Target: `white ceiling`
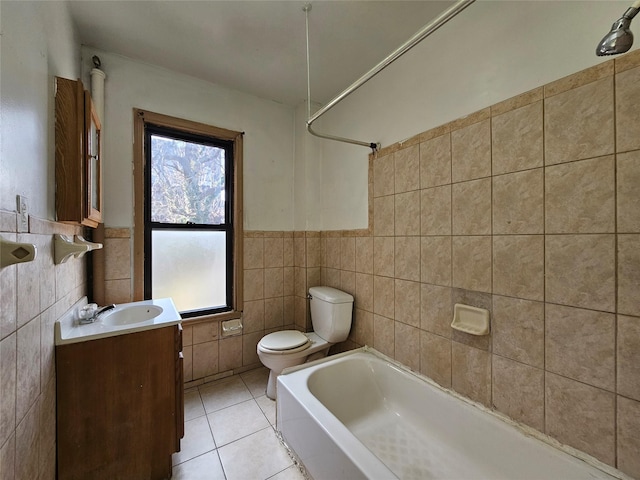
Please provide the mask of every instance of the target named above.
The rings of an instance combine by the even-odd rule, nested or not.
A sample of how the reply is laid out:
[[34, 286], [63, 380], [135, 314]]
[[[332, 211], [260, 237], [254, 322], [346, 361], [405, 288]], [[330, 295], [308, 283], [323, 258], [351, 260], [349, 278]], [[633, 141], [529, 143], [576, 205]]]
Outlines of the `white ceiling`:
[[[306, 53], [304, 1], [264, 0], [194, 1], [190, 0], [152, 1], [73, 0], [67, 2], [77, 27], [81, 43], [102, 50], [163, 67], [261, 97], [296, 106], [306, 98]], [[378, 63], [453, 2], [449, 1], [386, 1], [314, 0], [309, 16], [310, 34], [312, 101], [326, 103]], [[109, 66], [103, 63], [103, 68], [108, 73]]]

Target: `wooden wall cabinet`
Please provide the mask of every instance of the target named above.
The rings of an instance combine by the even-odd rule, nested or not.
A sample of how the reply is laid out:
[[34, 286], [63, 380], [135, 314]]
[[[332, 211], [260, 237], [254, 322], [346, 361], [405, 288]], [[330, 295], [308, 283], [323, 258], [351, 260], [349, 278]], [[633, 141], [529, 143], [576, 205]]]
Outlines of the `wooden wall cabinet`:
[[55, 168], [56, 190], [56, 213], [58, 221], [82, 225], [95, 228], [102, 222], [103, 201], [102, 194], [102, 136], [101, 124], [90, 96], [80, 80], [72, 80], [55, 77]]
[[89, 341], [56, 346], [58, 480], [169, 479], [172, 472], [172, 454], [180, 449], [180, 440], [184, 435], [184, 394], [181, 325], [170, 326]]

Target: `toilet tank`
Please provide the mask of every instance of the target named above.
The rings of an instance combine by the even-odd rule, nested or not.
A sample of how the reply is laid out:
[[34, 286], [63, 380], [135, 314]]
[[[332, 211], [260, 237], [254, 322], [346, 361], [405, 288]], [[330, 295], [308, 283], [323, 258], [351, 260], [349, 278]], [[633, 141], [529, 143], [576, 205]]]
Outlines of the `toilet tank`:
[[331, 287], [319, 286], [319, 287], [310, 287], [309, 292], [311, 296], [310, 305], [311, 318], [313, 327], [315, 333], [325, 340], [331, 343], [337, 343], [347, 339], [351, 326], [352, 321], [353, 301], [353, 296], [347, 293]]

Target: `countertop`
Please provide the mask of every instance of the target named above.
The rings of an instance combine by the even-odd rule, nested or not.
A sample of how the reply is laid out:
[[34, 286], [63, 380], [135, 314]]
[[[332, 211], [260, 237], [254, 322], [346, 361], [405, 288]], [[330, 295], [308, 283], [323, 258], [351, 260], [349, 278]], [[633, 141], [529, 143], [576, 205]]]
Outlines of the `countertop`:
[[87, 297], [82, 298], [54, 324], [55, 346], [82, 342], [132, 333], [175, 325], [181, 322], [181, 318], [171, 298], [165, 298], [148, 300], [123, 304], [117, 304], [115, 309], [110, 312], [130, 306], [141, 305], [153, 305], [161, 308], [162, 312], [157, 316], [149, 320], [125, 325], [108, 325], [103, 322], [109, 312], [100, 315], [95, 322], [87, 324], [78, 323], [79, 312], [87, 302]]

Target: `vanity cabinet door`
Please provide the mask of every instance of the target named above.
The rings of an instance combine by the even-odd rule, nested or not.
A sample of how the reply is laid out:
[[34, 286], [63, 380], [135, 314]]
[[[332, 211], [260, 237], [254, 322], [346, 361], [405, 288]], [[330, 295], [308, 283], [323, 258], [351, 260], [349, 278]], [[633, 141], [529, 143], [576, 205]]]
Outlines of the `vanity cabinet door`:
[[166, 327], [56, 347], [58, 480], [167, 479], [171, 477], [172, 465], [171, 456], [178, 448], [178, 419], [183, 422], [182, 402], [183, 386], [177, 384], [177, 363], [176, 338], [180, 325]]

